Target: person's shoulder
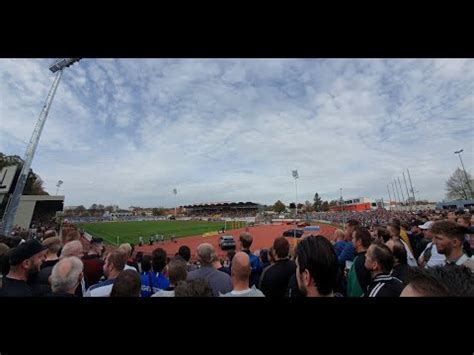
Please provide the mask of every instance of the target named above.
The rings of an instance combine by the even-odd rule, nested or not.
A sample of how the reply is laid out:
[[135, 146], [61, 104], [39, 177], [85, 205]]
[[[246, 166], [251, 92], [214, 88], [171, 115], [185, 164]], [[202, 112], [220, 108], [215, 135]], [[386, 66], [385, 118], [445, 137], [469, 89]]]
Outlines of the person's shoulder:
[[114, 283], [114, 279], [109, 279], [100, 282], [94, 285], [90, 286], [91, 287], [87, 290], [90, 291], [103, 287], [111, 285]]
[[474, 271], [474, 256], [472, 256], [466, 260], [463, 264], [465, 266], [471, 270], [473, 273]]
[[188, 272], [187, 277], [188, 280], [190, 280], [201, 277], [202, 275], [202, 270], [198, 268], [198, 269], [193, 270]]

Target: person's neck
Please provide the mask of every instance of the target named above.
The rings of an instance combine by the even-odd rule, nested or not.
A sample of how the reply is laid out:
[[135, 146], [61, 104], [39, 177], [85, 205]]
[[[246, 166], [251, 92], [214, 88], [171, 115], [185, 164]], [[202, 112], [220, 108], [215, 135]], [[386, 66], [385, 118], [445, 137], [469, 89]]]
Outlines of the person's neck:
[[27, 277], [25, 272], [23, 272], [20, 270], [10, 270], [6, 277], [9, 277], [7, 278], [23, 281], [27, 281]]
[[241, 291], [248, 290], [249, 288], [249, 281], [247, 280], [244, 281], [240, 280], [236, 280], [234, 277], [233, 279], [233, 290], [236, 291]]
[[379, 275], [384, 273], [384, 272], [380, 270], [375, 270], [377, 271], [371, 271], [372, 279], [374, 279]]
[[446, 255], [446, 260], [451, 262], [455, 262], [456, 261], [464, 254], [462, 250], [463, 249], [455, 249], [457, 250], [452, 250], [450, 254], [448, 255]]
[[218, 269], [222, 267], [221, 263], [219, 262], [221, 261], [216, 261], [214, 262], [213, 262], [212, 266], [216, 269]]
[[366, 252], [368, 250], [364, 247], [358, 247], [356, 250], [357, 254], [358, 253]]
[[400, 240], [400, 236], [391, 236], [391, 239], [394, 241], [399, 241]]
[[334, 297], [334, 292], [332, 292], [327, 295], [321, 295], [318, 291], [316, 287], [311, 287], [307, 289], [307, 297]]
[[108, 280], [117, 278], [120, 273], [120, 271], [114, 270], [110, 272], [107, 278]]
[[46, 261], [52, 261], [57, 260], [60, 258], [56, 255], [58, 254], [47, 254], [45, 260]]

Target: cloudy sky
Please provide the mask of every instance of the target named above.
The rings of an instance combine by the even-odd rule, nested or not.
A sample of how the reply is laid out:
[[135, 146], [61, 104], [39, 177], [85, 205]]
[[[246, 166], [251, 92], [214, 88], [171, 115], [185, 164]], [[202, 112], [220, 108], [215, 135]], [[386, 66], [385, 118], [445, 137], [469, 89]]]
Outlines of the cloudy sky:
[[[65, 71], [47, 120], [32, 166], [43, 179], [48, 193], [55, 194], [57, 180], [64, 180], [59, 192], [66, 195], [65, 204], [89, 206], [93, 203], [150, 206], [166, 206], [223, 201], [251, 201], [268, 204], [280, 199], [287, 204], [295, 200], [295, 182], [290, 171], [298, 169], [298, 201], [312, 200], [315, 191], [328, 200], [338, 198], [342, 187], [344, 197], [388, 198], [387, 185], [399, 176], [404, 186], [402, 173], [408, 168], [419, 196], [435, 201], [445, 197], [445, 181], [460, 164], [454, 150], [464, 148], [463, 163], [471, 173], [474, 169], [473, 145], [474, 119], [474, 60], [448, 59], [355, 60], [232, 59], [84, 59]], [[0, 152], [24, 156], [26, 146], [53, 79], [48, 69], [51, 59], [0, 59]], [[173, 187], [179, 191], [176, 197], [172, 193]]]

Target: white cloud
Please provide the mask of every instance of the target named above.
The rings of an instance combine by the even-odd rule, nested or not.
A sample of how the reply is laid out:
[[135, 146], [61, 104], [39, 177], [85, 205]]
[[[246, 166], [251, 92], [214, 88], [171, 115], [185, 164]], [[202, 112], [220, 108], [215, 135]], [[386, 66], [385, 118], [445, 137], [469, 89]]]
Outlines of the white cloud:
[[[178, 203], [183, 204], [210, 201], [252, 201], [272, 203], [278, 199], [288, 202], [294, 200], [294, 183], [290, 171], [299, 168], [299, 200], [311, 200], [316, 191], [328, 199], [338, 198], [340, 186], [348, 196], [386, 197], [386, 185], [409, 167], [414, 183], [422, 196], [435, 200], [443, 198], [445, 181], [459, 164], [452, 151], [464, 147], [466, 169], [474, 170], [472, 142], [474, 102], [474, 60], [190, 60], [100, 60], [84, 59], [65, 72], [43, 133], [33, 167], [44, 179], [46, 187], [53, 193], [57, 179], [65, 181], [61, 189], [67, 196], [66, 204], [118, 203], [122, 205], [174, 205], [173, 187], [179, 188]], [[6, 153], [22, 155], [52, 80], [52, 75], [46, 71], [48, 60], [0, 60], [0, 149]]]

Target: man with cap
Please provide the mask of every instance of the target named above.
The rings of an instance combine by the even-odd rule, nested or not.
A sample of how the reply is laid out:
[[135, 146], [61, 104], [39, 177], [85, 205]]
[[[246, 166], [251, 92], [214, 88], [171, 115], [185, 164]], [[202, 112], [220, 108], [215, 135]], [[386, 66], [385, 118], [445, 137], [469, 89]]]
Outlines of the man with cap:
[[31, 240], [17, 246], [17, 247], [10, 251], [9, 255], [10, 271], [3, 280], [2, 287], [0, 291], [0, 296], [7, 297], [30, 297], [34, 295], [31, 287], [26, 282], [36, 277], [40, 270], [40, 267], [45, 257], [45, 251], [48, 247], [43, 245], [37, 240]]
[[419, 226], [423, 231], [424, 237], [430, 241], [425, 248], [421, 253], [418, 259], [419, 266], [426, 268], [438, 266], [444, 266], [446, 262], [446, 257], [438, 252], [437, 248], [433, 242], [433, 238], [434, 236], [431, 230], [435, 222], [429, 221]]

